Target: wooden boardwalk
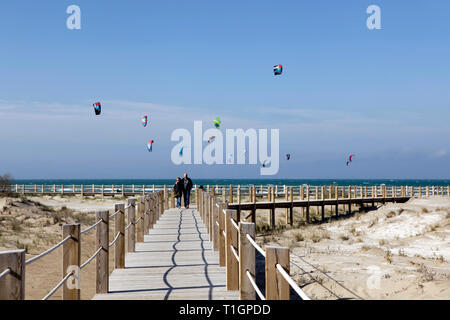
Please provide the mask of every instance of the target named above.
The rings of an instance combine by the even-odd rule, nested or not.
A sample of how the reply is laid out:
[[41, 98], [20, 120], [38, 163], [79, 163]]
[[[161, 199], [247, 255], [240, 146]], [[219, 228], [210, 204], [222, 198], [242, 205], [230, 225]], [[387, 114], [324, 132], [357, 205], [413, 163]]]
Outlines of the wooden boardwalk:
[[149, 230], [149, 235], [145, 235], [143, 243], [136, 243], [136, 252], [126, 254], [125, 263], [125, 269], [114, 269], [109, 278], [109, 293], [96, 295], [93, 300], [139, 300], [143, 299], [160, 300], [182, 299], [187, 300], [202, 300], [239, 299], [238, 291], [226, 291], [226, 267], [219, 267], [219, 258], [217, 253], [212, 250], [212, 244], [209, 240], [209, 236], [196, 209], [168, 209], [161, 217], [153, 229]]

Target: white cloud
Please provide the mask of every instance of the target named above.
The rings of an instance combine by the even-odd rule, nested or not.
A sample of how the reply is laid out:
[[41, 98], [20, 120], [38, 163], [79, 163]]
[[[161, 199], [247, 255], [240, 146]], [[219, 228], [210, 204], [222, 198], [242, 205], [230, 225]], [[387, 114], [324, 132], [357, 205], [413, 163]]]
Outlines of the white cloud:
[[447, 153], [448, 153], [446, 149], [440, 149], [432, 153], [432, 157], [435, 158], [441, 158], [447, 155]]

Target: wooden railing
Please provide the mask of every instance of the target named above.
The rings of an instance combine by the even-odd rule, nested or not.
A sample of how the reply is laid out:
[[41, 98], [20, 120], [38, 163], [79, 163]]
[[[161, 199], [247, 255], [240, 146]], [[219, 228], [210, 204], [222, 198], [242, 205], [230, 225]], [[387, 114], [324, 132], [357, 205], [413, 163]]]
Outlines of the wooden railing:
[[[237, 210], [227, 209], [227, 204], [214, 196], [214, 192], [200, 191], [197, 195], [197, 203], [200, 214], [213, 244], [213, 249], [219, 253], [219, 265], [226, 267], [226, 290], [239, 291], [240, 300], [255, 300], [257, 295], [262, 300], [290, 300], [290, 287], [304, 300], [309, 300], [308, 296], [304, 293], [290, 276], [290, 255], [289, 248], [279, 247], [266, 247], [265, 251], [255, 242], [256, 228], [255, 223], [242, 222], [237, 219]], [[265, 257], [265, 295], [256, 283], [256, 249]]]
[[[63, 240], [51, 248], [28, 260], [25, 260], [25, 250], [20, 250], [0, 252], [0, 300], [25, 300], [25, 283], [26, 267], [62, 246], [62, 256], [63, 274], [62, 279], [42, 300], [47, 300], [63, 286], [63, 300], [80, 300], [80, 271], [95, 259], [96, 263], [96, 294], [107, 293], [109, 289], [109, 260], [110, 248], [114, 247], [114, 269], [121, 269], [125, 268], [125, 259], [126, 243], [129, 252], [135, 252], [136, 242], [144, 242], [144, 237], [159, 219], [165, 209], [174, 207], [174, 199], [169, 196], [170, 192], [158, 191], [141, 197], [128, 199], [127, 204], [121, 203], [115, 205], [113, 214], [109, 216], [109, 211], [96, 211], [96, 218], [97, 222], [82, 231], [80, 224], [62, 225], [62, 236]], [[96, 229], [96, 252], [85, 262], [81, 263], [81, 251], [83, 235]], [[114, 238], [110, 243], [109, 224], [114, 218]], [[128, 225], [124, 224], [127, 216]]]
[[[231, 185], [207, 185], [204, 189], [217, 195], [222, 197], [222, 201], [226, 200], [230, 203], [236, 202], [239, 203], [244, 197], [267, 198], [269, 202], [273, 194], [276, 197], [288, 197], [292, 194], [293, 198], [297, 196], [301, 199], [318, 199], [330, 197], [334, 197], [336, 192], [341, 197], [378, 197], [382, 196], [389, 197], [427, 197], [435, 195], [450, 196], [450, 186], [387, 186], [383, 185], [373, 186], [341, 186], [335, 185], [321, 186], [299, 185], [301, 186], [275, 185], [239, 185], [235, 186]], [[29, 194], [38, 195], [42, 194], [55, 195], [72, 195], [91, 196], [95, 195], [108, 196], [129, 196], [144, 195], [150, 192], [155, 192], [163, 190], [166, 192], [173, 186], [161, 185], [68, 185], [58, 185], [16, 184], [11, 187], [11, 191], [20, 194]], [[195, 185], [193, 189], [194, 195], [199, 186]]]
[[[344, 207], [341, 211], [344, 211], [349, 214], [352, 213], [352, 206], [357, 205], [363, 206], [369, 203], [373, 207], [378, 203], [399, 202], [399, 203], [408, 201], [414, 195], [413, 188], [409, 194], [406, 188], [400, 188], [399, 193], [395, 186], [390, 189], [383, 185], [379, 190], [376, 186], [370, 187], [352, 186], [342, 187], [336, 186], [328, 188], [325, 186], [319, 187], [315, 187], [315, 194], [311, 195], [309, 187], [306, 187], [306, 194], [304, 194], [302, 188], [298, 199], [294, 201], [294, 193], [292, 187], [287, 188], [283, 197], [277, 197], [274, 188], [268, 187], [267, 199], [257, 202], [256, 197], [256, 188], [249, 188], [248, 202], [242, 202], [240, 194], [238, 189], [237, 202], [229, 203], [227, 208], [237, 210], [237, 218], [240, 222], [241, 211], [250, 211], [250, 215], [245, 218], [251, 217], [252, 222], [256, 222], [256, 211], [260, 209], [270, 210], [268, 224], [273, 228], [275, 225], [275, 209], [284, 207], [286, 224], [294, 225], [294, 221], [293, 208], [300, 207], [302, 211], [302, 215], [306, 223], [311, 223], [310, 207], [316, 208], [315, 216], [319, 215], [319, 208], [320, 210], [321, 221], [325, 221], [325, 206], [331, 206], [330, 212], [335, 216], [339, 216], [339, 206]], [[227, 200], [222, 197], [222, 201]], [[427, 192], [430, 188], [426, 188]]]

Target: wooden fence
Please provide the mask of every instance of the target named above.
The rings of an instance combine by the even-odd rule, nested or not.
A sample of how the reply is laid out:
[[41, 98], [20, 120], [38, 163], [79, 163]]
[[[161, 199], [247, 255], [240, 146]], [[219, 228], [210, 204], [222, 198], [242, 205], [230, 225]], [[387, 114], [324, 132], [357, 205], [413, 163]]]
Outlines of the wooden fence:
[[[155, 224], [166, 208], [174, 208], [174, 198], [170, 196], [171, 192], [158, 191], [136, 198], [131, 198], [125, 203], [116, 204], [113, 215], [109, 215], [109, 211], [96, 211], [96, 223], [82, 231], [80, 224], [62, 225], [62, 241], [44, 252], [28, 260], [25, 260], [25, 250], [0, 252], [0, 300], [25, 300], [25, 285], [26, 267], [62, 246], [62, 279], [42, 300], [46, 300], [63, 286], [63, 300], [80, 300], [80, 271], [95, 259], [96, 263], [96, 294], [107, 293], [109, 288], [109, 257], [110, 251], [114, 246], [114, 269], [121, 269], [125, 267], [125, 252], [127, 247], [129, 252], [135, 252], [135, 243], [144, 241], [144, 236]], [[81, 263], [81, 254], [82, 238], [84, 234], [96, 229], [97, 251], [85, 262]], [[114, 219], [114, 238], [110, 243], [109, 226]], [[126, 219], [128, 224], [124, 225]]]
[[[275, 210], [278, 208], [285, 208], [285, 223], [292, 226], [294, 223], [293, 208], [298, 207], [302, 208], [302, 214], [305, 218], [305, 222], [311, 223], [310, 207], [315, 207], [317, 216], [320, 208], [321, 214], [321, 221], [325, 221], [325, 207], [330, 206], [335, 216], [339, 216], [339, 206], [344, 207], [343, 211], [352, 212], [352, 206], [357, 205], [363, 206], [368, 204], [373, 207], [378, 203], [399, 202], [399, 203], [408, 201], [414, 194], [412, 189], [402, 188], [399, 190], [395, 187], [388, 188], [384, 186], [380, 188], [375, 186], [371, 187], [351, 186], [342, 187], [336, 186], [327, 188], [326, 186], [319, 187], [315, 187], [315, 192], [311, 195], [309, 186], [300, 188], [299, 200], [294, 200], [294, 194], [292, 186], [286, 189], [283, 197], [277, 199], [276, 193], [274, 188], [268, 187], [267, 198], [257, 202], [256, 195], [256, 188], [250, 188], [247, 202], [241, 202], [241, 195], [238, 188], [237, 193], [237, 202], [227, 204], [227, 208], [237, 210], [237, 217], [240, 222], [241, 211], [250, 211], [251, 222], [256, 222], [256, 210], [261, 209], [269, 209], [270, 211], [268, 222], [271, 227], [275, 227]], [[226, 198], [222, 196], [222, 202], [226, 202]], [[349, 210], [344, 210], [346, 205]]]
[[[213, 249], [219, 253], [219, 265], [226, 267], [226, 282], [227, 290], [234, 290], [239, 291], [240, 300], [255, 300], [257, 295], [262, 300], [290, 300], [290, 287], [304, 300], [309, 300], [308, 296], [304, 293], [290, 276], [290, 255], [289, 248], [279, 247], [266, 247], [265, 252], [255, 241], [256, 228], [255, 223], [240, 222], [237, 218], [237, 210], [227, 209], [227, 204], [214, 195], [214, 192], [200, 191], [197, 195], [197, 202], [200, 214], [213, 244]], [[256, 283], [256, 249], [265, 257], [265, 295]]]
[[[292, 193], [293, 197], [299, 197], [300, 200], [308, 198], [311, 199], [317, 199], [333, 197], [336, 192], [343, 197], [379, 197], [384, 195], [386, 197], [420, 197], [437, 195], [446, 196], [450, 196], [450, 186], [387, 186], [383, 185], [375, 186], [340, 186], [336, 185], [322, 186], [317, 186], [303, 185], [299, 186], [277, 185], [239, 185], [235, 186], [231, 185], [206, 185], [203, 190], [211, 192], [230, 203], [239, 202], [244, 198], [249, 197], [259, 198], [263, 199], [267, 197], [269, 201], [272, 194], [276, 197], [288, 197]], [[93, 196], [97, 195], [106, 196], [122, 196], [126, 197], [144, 195], [151, 192], [155, 192], [163, 190], [166, 192], [173, 186], [160, 185], [58, 185], [16, 184], [11, 187], [11, 191], [19, 194], [42, 195], [70, 195]], [[193, 196], [199, 187], [195, 185], [193, 189]]]

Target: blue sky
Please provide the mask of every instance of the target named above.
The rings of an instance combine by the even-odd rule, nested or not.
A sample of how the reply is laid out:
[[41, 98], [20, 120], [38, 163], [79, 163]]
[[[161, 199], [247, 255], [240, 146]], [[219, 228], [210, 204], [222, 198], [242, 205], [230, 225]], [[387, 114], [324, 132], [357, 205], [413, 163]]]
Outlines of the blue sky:
[[[186, 171], [199, 178], [259, 178], [259, 165], [174, 166], [170, 159], [170, 151], [176, 143], [170, 141], [171, 132], [178, 127], [193, 131], [193, 120], [203, 120], [205, 130], [216, 116], [222, 117], [223, 128], [280, 128], [281, 166], [277, 178], [450, 178], [450, 61], [450, 2], [444, 0], [426, 1], [375, 0], [321, 1], [118, 1], [88, 0], [58, 1], [7, 0], [0, 3], [0, 172], [11, 172], [15, 178], [168, 178]], [[68, 30], [66, 8], [73, 3], [81, 7], [81, 30]], [[368, 30], [366, 8], [373, 3], [381, 8], [381, 30]], [[94, 101], [102, 101], [104, 115], [95, 118], [92, 107]], [[280, 62], [285, 67], [282, 77], [273, 77], [272, 67]], [[154, 153], [147, 153], [145, 142], [150, 139], [156, 140]], [[139, 120], [146, 113], [150, 118], [150, 127], [142, 128]], [[357, 155], [350, 169], [344, 165], [350, 152]], [[284, 153], [292, 153], [290, 162], [284, 160]]]

